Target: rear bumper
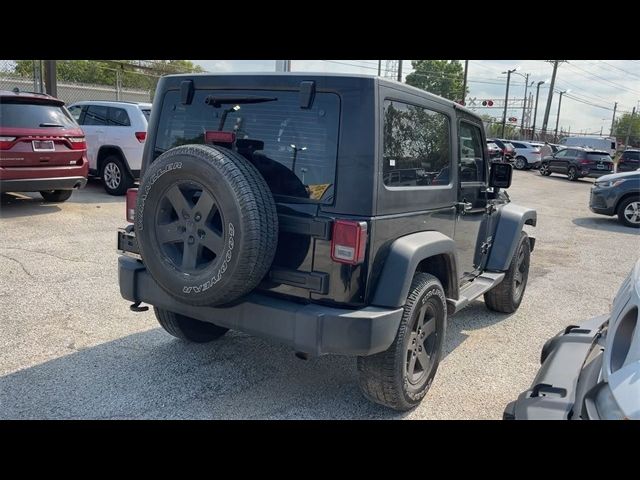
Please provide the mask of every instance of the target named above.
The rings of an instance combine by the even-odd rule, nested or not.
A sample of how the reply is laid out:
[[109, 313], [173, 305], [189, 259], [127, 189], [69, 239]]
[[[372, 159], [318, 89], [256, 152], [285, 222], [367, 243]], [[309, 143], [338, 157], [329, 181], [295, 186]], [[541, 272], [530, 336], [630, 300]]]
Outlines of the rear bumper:
[[365, 356], [385, 351], [394, 340], [403, 312], [403, 308], [391, 309], [368, 307], [357, 310], [342, 309], [313, 304], [301, 304], [257, 293], [248, 294], [241, 303], [223, 307], [191, 306], [175, 300], [157, 285], [142, 263], [132, 258], [121, 256], [119, 260], [119, 284], [122, 297], [132, 302], [141, 302], [207, 322], [255, 335], [270, 338], [284, 343], [299, 351], [313, 355], [334, 354]]
[[0, 192], [31, 192], [51, 190], [68, 190], [76, 188], [83, 188], [87, 182], [87, 178], [83, 176], [72, 176], [68, 177], [38, 178], [0, 180]]
[[576, 396], [577, 382], [586, 358], [596, 337], [602, 326], [608, 319], [607, 314], [590, 319], [577, 327], [569, 327], [548, 341], [543, 348], [544, 361], [530, 388], [521, 394], [516, 401], [509, 403], [505, 409], [503, 419], [527, 420], [531, 419], [564, 420], [568, 419], [568, 415], [573, 409]]

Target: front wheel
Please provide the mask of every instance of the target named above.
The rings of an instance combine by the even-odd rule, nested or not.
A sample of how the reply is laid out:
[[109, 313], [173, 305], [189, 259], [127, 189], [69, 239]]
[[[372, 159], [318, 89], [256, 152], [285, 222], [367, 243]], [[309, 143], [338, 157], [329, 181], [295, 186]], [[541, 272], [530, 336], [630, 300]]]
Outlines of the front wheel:
[[578, 177], [577, 171], [575, 167], [570, 167], [567, 174], [567, 177], [569, 181], [575, 181], [579, 178]]
[[544, 176], [548, 176], [551, 175], [552, 172], [551, 171], [548, 163], [542, 163], [539, 170], [540, 174]]
[[530, 259], [530, 242], [527, 233], [522, 230], [519, 241], [508, 269], [502, 282], [484, 294], [485, 303], [488, 309], [499, 312], [506, 313], [511, 313], [517, 310], [522, 300], [527, 285]]
[[619, 222], [624, 225], [630, 227], [640, 228], [640, 197], [631, 197], [622, 201], [618, 207], [617, 214]]
[[48, 202], [60, 203], [65, 201], [69, 199], [73, 191], [71, 190], [53, 190], [49, 191], [39, 191], [44, 200]]
[[432, 275], [418, 272], [414, 277], [395, 340], [386, 351], [366, 357], [358, 357], [357, 362], [360, 388], [369, 400], [400, 411], [408, 410], [418, 405], [429, 389], [438, 367], [441, 358], [446, 327], [447, 313], [445, 294], [440, 281]]
[[154, 311], [156, 318], [161, 326], [166, 332], [175, 337], [184, 340], [197, 343], [205, 343], [216, 339], [224, 335], [229, 329], [209, 323], [200, 321], [180, 314], [154, 307]]
[[519, 170], [523, 170], [525, 169], [527, 165], [527, 161], [525, 157], [520, 156], [515, 159], [514, 167]]

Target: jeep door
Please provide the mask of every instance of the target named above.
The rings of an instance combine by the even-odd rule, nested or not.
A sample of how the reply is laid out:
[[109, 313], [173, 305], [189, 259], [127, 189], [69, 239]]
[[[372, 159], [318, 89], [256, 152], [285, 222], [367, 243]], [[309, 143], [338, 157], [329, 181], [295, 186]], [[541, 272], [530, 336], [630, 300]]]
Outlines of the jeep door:
[[456, 243], [458, 256], [458, 274], [461, 280], [470, 280], [478, 274], [484, 265], [486, 254], [490, 246], [487, 203], [488, 156], [486, 152], [486, 143], [483, 138], [482, 131], [482, 126], [469, 119], [462, 119], [458, 123], [458, 198], [454, 239]]

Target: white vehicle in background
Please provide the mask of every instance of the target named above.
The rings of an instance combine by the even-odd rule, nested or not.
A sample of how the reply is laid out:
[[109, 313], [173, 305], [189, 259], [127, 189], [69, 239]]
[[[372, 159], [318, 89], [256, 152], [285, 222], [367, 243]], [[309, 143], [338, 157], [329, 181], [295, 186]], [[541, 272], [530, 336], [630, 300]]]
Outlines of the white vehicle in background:
[[514, 167], [519, 170], [534, 168], [538, 168], [541, 161], [541, 151], [539, 147], [528, 142], [524, 142], [512, 140], [510, 142], [515, 148], [515, 152], [513, 162]]
[[112, 195], [123, 195], [133, 184], [135, 180], [139, 178], [148, 122], [151, 110], [151, 103], [141, 103], [118, 101], [78, 101], [67, 108], [84, 131], [87, 143], [87, 154], [89, 162], [89, 175], [100, 177], [107, 192]]
[[617, 142], [615, 137], [605, 137], [583, 136], [575, 136], [571, 137], [566, 137], [560, 140], [559, 144], [567, 147], [574, 146], [594, 149], [595, 150], [608, 151], [612, 157], [616, 154], [617, 146]]

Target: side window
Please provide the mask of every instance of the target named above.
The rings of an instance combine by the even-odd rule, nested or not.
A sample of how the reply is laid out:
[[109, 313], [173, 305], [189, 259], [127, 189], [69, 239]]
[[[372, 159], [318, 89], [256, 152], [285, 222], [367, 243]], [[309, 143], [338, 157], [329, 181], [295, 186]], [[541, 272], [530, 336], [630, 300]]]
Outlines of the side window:
[[75, 105], [77, 106], [72, 106], [68, 108], [69, 112], [76, 121], [80, 124], [80, 118], [82, 110], [81, 106]]
[[482, 138], [480, 129], [476, 126], [465, 122], [461, 122], [459, 132], [460, 155], [459, 172], [459, 182], [483, 182], [485, 179], [485, 169], [484, 150], [482, 146]]
[[108, 107], [108, 126], [129, 126], [131, 125], [129, 117], [125, 109], [113, 107]]
[[579, 156], [579, 151], [575, 149], [568, 149], [566, 156], [567, 157], [574, 158]]
[[102, 126], [107, 125], [107, 107], [98, 105], [89, 105], [86, 110], [83, 125], [98, 125]]
[[523, 144], [512, 142], [511, 142], [514, 147], [517, 148], [523, 149], [526, 148]]
[[555, 154], [556, 159], [557, 158], [563, 158], [566, 156], [567, 156], [568, 149], [563, 149], [559, 151]]
[[450, 163], [451, 159], [449, 129], [449, 121], [447, 115], [421, 107], [401, 102], [386, 100], [384, 104], [383, 161], [383, 180], [385, 185], [393, 187], [408, 187], [438, 185], [448, 185], [450, 178]]

